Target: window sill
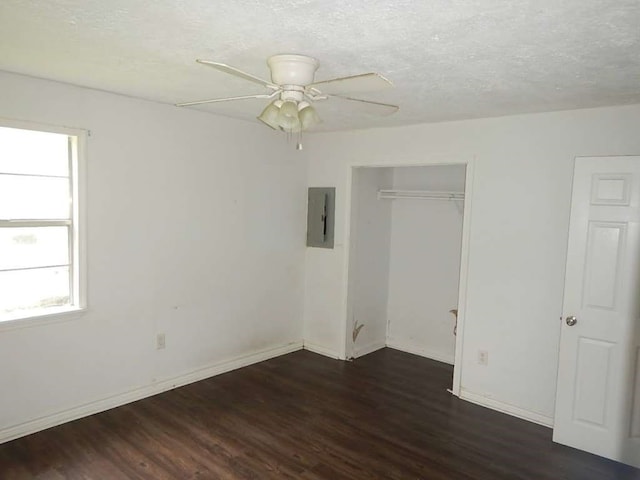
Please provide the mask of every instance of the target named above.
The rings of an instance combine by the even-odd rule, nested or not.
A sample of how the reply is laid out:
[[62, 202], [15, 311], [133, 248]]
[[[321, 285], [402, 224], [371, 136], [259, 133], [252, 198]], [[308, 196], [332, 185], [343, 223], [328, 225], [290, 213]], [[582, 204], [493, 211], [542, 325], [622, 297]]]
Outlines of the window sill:
[[0, 332], [17, 329], [33, 327], [74, 320], [82, 317], [87, 310], [83, 307], [75, 307], [70, 307], [50, 308], [45, 310], [25, 312], [15, 314], [0, 315]]

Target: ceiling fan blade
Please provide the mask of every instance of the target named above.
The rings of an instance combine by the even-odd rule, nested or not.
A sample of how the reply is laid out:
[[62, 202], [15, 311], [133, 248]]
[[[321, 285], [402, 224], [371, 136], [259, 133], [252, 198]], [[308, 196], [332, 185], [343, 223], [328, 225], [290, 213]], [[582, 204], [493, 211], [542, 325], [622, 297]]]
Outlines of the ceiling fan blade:
[[315, 89], [324, 94], [347, 94], [355, 92], [369, 92], [381, 90], [393, 86], [392, 82], [387, 79], [383, 76], [377, 73], [367, 73], [358, 75], [327, 80], [312, 84], [307, 88]]
[[196, 62], [205, 65], [210, 66], [222, 72], [236, 76], [271, 89], [276, 89], [280, 88], [272, 83], [250, 74], [225, 64], [206, 60], [197, 59]]
[[329, 99], [336, 99], [348, 101], [351, 108], [356, 108], [363, 113], [375, 115], [385, 116], [393, 114], [399, 110], [399, 106], [359, 99], [338, 95], [328, 95]]
[[251, 99], [269, 99], [274, 97], [278, 93], [277, 91], [272, 94], [261, 94], [230, 97], [221, 98], [204, 100], [198, 101], [186, 102], [175, 104], [176, 106], [180, 107], [198, 105], [205, 104], [238, 100]]

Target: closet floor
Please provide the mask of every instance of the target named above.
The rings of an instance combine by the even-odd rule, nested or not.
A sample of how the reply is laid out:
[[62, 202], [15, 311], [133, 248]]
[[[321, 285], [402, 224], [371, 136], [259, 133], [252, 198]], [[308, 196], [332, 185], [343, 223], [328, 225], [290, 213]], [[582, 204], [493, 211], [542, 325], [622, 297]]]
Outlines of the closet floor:
[[638, 470], [551, 442], [551, 430], [457, 399], [445, 391], [451, 385], [451, 366], [387, 348], [348, 363], [332, 360], [303, 350], [200, 382], [0, 445], [0, 479], [269, 479], [273, 478], [337, 480], [342, 479], [577, 479], [640, 479]]

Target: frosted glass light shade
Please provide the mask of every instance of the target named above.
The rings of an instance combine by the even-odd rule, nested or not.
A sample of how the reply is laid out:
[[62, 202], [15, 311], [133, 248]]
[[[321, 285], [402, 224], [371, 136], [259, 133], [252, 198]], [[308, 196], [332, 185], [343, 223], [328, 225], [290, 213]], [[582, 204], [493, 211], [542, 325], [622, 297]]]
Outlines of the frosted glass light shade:
[[302, 130], [306, 130], [315, 126], [321, 123], [322, 121], [313, 107], [309, 104], [300, 109], [299, 116]]
[[268, 105], [258, 117], [258, 119], [270, 127], [274, 129], [279, 129], [279, 125], [278, 120], [280, 110], [276, 100]]
[[282, 129], [289, 132], [296, 133], [301, 131], [301, 125], [300, 120], [296, 117], [294, 117], [293, 120], [286, 125], [282, 125]]
[[285, 101], [282, 105], [280, 109], [277, 121], [280, 127], [281, 127], [285, 130], [294, 130], [300, 128], [300, 121], [298, 115], [298, 110], [296, 102], [292, 101]]

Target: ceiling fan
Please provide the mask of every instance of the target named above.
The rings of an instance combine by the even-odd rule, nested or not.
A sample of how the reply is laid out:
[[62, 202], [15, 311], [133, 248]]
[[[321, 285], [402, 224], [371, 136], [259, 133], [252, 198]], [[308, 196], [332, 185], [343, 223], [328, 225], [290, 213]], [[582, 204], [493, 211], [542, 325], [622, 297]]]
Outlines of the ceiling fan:
[[178, 103], [181, 107], [248, 99], [268, 99], [272, 100], [257, 118], [271, 128], [291, 133], [299, 133], [321, 123], [320, 118], [313, 106], [314, 102], [330, 99], [342, 102], [351, 108], [358, 108], [370, 114], [387, 115], [395, 113], [399, 108], [398, 106], [355, 98], [348, 96], [353, 92], [368, 92], [380, 90], [394, 85], [379, 73], [369, 73], [314, 82], [315, 73], [319, 66], [319, 60], [308, 56], [296, 54], [279, 54], [268, 58], [267, 63], [271, 72], [271, 82], [223, 63], [197, 59], [198, 63], [212, 67], [220, 71], [260, 85], [266, 89], [265, 93]]

